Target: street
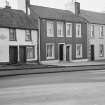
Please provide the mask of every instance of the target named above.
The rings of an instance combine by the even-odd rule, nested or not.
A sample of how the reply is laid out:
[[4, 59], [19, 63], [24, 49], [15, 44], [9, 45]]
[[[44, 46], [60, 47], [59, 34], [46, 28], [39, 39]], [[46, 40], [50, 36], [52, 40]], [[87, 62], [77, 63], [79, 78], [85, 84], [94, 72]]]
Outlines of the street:
[[0, 105], [105, 105], [105, 70], [101, 70], [97, 71], [93, 70], [94, 71], [88, 71], [70, 72], [55, 73], [43, 74], [38, 74], [28, 75], [22, 76], [24, 75], [19, 76], [5, 77], [0, 78]]

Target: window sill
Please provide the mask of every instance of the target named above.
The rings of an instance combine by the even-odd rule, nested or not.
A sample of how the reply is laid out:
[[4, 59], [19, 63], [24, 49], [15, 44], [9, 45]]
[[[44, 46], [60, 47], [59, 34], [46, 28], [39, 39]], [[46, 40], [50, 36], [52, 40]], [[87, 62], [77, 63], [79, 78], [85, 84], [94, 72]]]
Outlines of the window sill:
[[99, 37], [99, 39], [104, 39], [104, 37]]
[[55, 57], [47, 57], [47, 60], [51, 60], [55, 59]]
[[32, 42], [32, 40], [24, 40], [27, 42]]
[[16, 40], [8, 40], [11, 41], [18, 41]]
[[56, 36], [62, 38], [65, 36]]
[[77, 59], [84, 58], [82, 57], [78, 57], [80, 56], [76, 57]]
[[101, 58], [105, 56], [101, 55], [98, 57], [102, 57]]
[[72, 38], [72, 36], [67, 35], [66, 37]]
[[50, 38], [51, 36], [51, 38], [55, 36], [53, 36], [48, 35], [46, 36]]

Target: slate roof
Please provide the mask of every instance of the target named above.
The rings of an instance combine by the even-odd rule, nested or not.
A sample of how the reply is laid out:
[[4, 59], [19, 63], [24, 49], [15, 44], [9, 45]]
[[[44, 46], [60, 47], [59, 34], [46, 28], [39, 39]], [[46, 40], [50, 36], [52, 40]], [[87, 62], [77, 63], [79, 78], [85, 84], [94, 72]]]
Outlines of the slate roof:
[[97, 12], [89, 11], [85, 10], [81, 10], [80, 16], [81, 16], [87, 19], [90, 23], [99, 24], [105, 24], [105, 13], [103, 13], [99, 12], [101, 13]]
[[32, 17], [27, 16], [23, 11], [19, 10], [12, 9], [8, 8], [3, 8], [1, 9], [0, 7], [0, 27], [12, 28], [27, 29], [37, 29], [37, 25], [35, 25], [35, 21], [32, 19], [30, 18]]
[[32, 11], [33, 12], [34, 12], [33, 16], [35, 14], [36, 15], [40, 17], [40, 18], [51, 19], [61, 20], [75, 22], [87, 22], [87, 20], [79, 16], [75, 16], [71, 11], [58, 9], [46, 7], [41, 6], [31, 5], [30, 7]]

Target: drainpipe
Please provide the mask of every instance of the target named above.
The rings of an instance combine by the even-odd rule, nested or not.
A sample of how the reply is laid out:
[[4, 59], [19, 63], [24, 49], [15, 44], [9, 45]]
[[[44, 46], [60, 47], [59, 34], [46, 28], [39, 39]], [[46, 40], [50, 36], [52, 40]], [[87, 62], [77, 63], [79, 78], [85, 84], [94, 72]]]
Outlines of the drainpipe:
[[41, 33], [40, 26], [40, 16], [38, 19], [38, 31], [39, 29], [38, 34], [38, 63], [40, 63], [40, 33], [41, 35], [40, 31]]

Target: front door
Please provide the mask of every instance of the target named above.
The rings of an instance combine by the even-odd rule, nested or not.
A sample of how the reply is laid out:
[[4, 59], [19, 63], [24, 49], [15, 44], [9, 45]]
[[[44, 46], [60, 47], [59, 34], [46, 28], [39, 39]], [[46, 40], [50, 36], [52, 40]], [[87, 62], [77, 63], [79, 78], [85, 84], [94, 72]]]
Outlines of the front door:
[[59, 60], [62, 61], [63, 61], [64, 57], [64, 46], [65, 45], [61, 44], [59, 46]]
[[16, 46], [10, 46], [9, 49], [9, 55], [10, 63], [12, 64], [16, 64], [18, 61], [18, 50]]
[[94, 45], [91, 45], [91, 61], [94, 61]]
[[66, 61], [70, 61], [70, 46], [66, 46]]
[[22, 46], [19, 48], [20, 61], [20, 63], [25, 63], [26, 61], [26, 47]]

